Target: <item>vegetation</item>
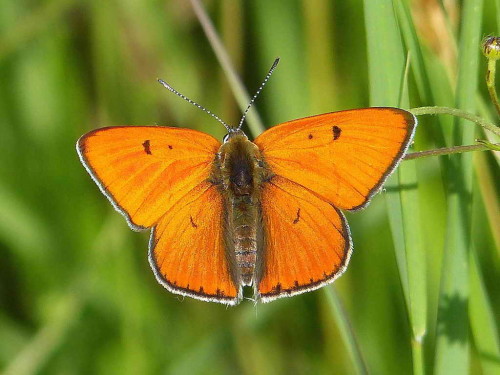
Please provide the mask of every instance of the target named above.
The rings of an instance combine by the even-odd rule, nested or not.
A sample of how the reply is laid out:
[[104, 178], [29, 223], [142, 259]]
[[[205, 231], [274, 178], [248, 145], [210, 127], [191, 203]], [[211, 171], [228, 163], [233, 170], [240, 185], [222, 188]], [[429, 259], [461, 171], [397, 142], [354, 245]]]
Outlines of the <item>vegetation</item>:
[[[43, 0], [39, 1], [3, 1], [0, 9], [0, 369], [7, 374], [353, 374], [492, 374], [500, 372], [500, 347], [498, 321], [500, 314], [500, 263], [499, 154], [490, 151], [406, 160], [364, 212], [347, 213], [355, 247], [348, 271], [332, 285], [315, 292], [256, 306], [249, 300], [233, 308], [174, 296], [157, 284], [147, 262], [148, 233], [132, 233], [85, 172], [74, 149], [77, 137], [99, 126], [160, 124], [196, 128], [222, 139], [224, 127], [166, 90], [155, 81], [160, 78], [230, 123], [238, 123], [244, 95], [231, 78], [231, 68], [219, 62], [201, 24], [199, 2], [178, 0], [106, 1]], [[481, 37], [500, 32], [500, 1], [465, 0], [460, 2], [389, 0], [308, 1], [214, 0], [203, 3], [224, 46], [220, 49], [252, 95], [276, 56], [282, 57], [279, 66], [255, 105], [265, 127], [295, 118], [342, 109], [372, 106], [443, 106], [459, 108], [499, 124], [499, 120], [484, 80], [487, 62], [480, 49]], [[468, 121], [441, 115], [420, 117], [413, 151], [474, 144], [475, 138], [497, 143], [499, 138]], [[260, 129], [255, 113], [245, 129], [254, 137]]]

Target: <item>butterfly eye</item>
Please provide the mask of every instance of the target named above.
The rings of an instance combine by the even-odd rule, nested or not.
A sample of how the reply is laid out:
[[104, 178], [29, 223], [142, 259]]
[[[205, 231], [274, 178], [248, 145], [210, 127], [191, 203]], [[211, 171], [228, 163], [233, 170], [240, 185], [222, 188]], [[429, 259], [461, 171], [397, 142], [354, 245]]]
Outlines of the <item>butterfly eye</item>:
[[223, 143], [226, 143], [229, 139], [229, 133], [227, 134], [223, 137]]

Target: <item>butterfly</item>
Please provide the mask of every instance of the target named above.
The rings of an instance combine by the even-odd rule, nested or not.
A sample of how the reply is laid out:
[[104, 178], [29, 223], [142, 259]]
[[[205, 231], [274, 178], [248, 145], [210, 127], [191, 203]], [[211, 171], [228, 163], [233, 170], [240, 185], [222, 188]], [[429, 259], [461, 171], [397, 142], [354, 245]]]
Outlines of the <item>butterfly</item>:
[[244, 114], [238, 127], [230, 127], [217, 117], [176, 91], [163, 81], [165, 87], [209, 113], [225, 125], [228, 131], [222, 142], [203, 132], [184, 128], [156, 126], [121, 126], [96, 129], [82, 136], [77, 143], [77, 151], [82, 163], [101, 190], [133, 230], [151, 229], [149, 248], [149, 262], [159, 283], [171, 292], [201, 300], [236, 305], [243, 299], [243, 286], [252, 286], [255, 300], [265, 302], [314, 290], [334, 281], [346, 270], [352, 251], [350, 229], [341, 210], [358, 210], [365, 207], [403, 157], [412, 139], [417, 122], [412, 113], [396, 108], [365, 108], [328, 113], [282, 123], [265, 131], [251, 142], [241, 129], [245, 115], [277, 64], [277, 59]]

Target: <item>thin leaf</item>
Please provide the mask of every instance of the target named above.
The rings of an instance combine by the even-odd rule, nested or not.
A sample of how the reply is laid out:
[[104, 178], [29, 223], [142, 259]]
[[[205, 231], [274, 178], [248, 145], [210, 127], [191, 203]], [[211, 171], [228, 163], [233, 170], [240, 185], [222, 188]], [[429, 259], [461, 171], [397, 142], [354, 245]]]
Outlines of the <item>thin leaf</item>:
[[[448, 220], [446, 244], [443, 262], [438, 319], [438, 326], [436, 350], [435, 373], [439, 375], [444, 374], [468, 374], [470, 364], [468, 328], [468, 303], [470, 295], [469, 284], [469, 260], [471, 223], [470, 219], [472, 186], [472, 154], [462, 154], [450, 156], [448, 174], [449, 183], [448, 200]], [[475, 104], [474, 98], [477, 87], [477, 76], [478, 66], [482, 0], [466, 0], [463, 4], [461, 16], [461, 22], [462, 28], [460, 36], [459, 71], [456, 95], [456, 107], [470, 112], [474, 110]], [[453, 140], [453, 144], [472, 143], [474, 139], [474, 131], [462, 120], [457, 120], [455, 124]]]

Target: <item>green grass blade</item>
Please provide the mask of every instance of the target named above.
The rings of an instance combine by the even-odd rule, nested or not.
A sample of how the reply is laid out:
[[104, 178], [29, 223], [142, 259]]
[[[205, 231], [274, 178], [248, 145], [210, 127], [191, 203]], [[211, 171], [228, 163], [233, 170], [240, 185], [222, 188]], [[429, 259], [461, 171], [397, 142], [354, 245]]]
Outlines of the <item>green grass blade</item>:
[[[468, 264], [469, 260], [471, 225], [470, 216], [471, 212], [470, 199], [472, 180], [472, 154], [463, 154], [450, 156], [448, 176], [450, 184], [448, 194], [448, 220], [445, 251], [443, 261], [438, 320], [438, 327], [436, 349], [435, 371], [436, 375], [447, 374], [468, 374], [470, 364], [468, 328], [469, 272]], [[463, 3], [461, 18], [461, 23], [459, 65], [459, 70], [456, 95], [456, 106], [461, 109], [474, 111], [475, 105], [475, 94], [477, 87], [477, 80], [482, 2], [481, 0], [468, 0]], [[455, 121], [454, 135], [454, 144], [469, 144], [473, 142], [474, 136], [474, 130], [462, 121]]]
[[404, 74], [405, 62], [405, 56], [398, 26], [396, 20], [393, 7], [393, 2], [389, 0], [374, 1], [364, 0], [368, 55], [368, 66], [370, 82], [370, 105], [375, 106], [397, 106], [400, 90], [401, 80]]
[[323, 289], [331, 311], [339, 330], [345, 346], [355, 370], [357, 374], [368, 374], [368, 371], [356, 338], [355, 334], [349, 321], [347, 313], [342, 305], [342, 303], [338, 294], [333, 286]]
[[500, 373], [500, 341], [498, 335], [497, 319], [495, 319], [495, 314], [485, 287], [481, 270], [478, 263], [477, 254], [471, 250], [470, 257], [470, 301], [469, 314], [472, 334], [484, 375], [491, 375]]
[[496, 12], [495, 11], [496, 16], [497, 30], [500, 30], [500, 0], [495, 0]]
[[[423, 374], [425, 366], [423, 354], [423, 340], [426, 333], [427, 304], [426, 299], [426, 275], [425, 258], [423, 250], [417, 183], [416, 164], [406, 162], [399, 166], [398, 176], [399, 184], [392, 177], [386, 196], [388, 211], [399, 270], [399, 274], [408, 310], [409, 320], [412, 327], [412, 342], [413, 370], [415, 374]], [[372, 105], [398, 105], [400, 93], [408, 106], [408, 94], [401, 83], [406, 81], [404, 71], [404, 53], [398, 25], [391, 0], [386, 2], [365, 2], [370, 70]], [[379, 19], [384, 19], [384, 24], [379, 23]], [[406, 186], [401, 192], [399, 186]], [[379, 42], [384, 39], [384, 43]]]
[[[392, 6], [392, 1], [384, 1], [376, 2], [365, 0], [365, 19], [367, 38], [370, 97], [370, 106], [397, 106], [399, 96], [401, 80], [404, 70], [404, 53]], [[392, 228], [393, 238], [405, 299], [408, 295], [406, 262], [404, 260], [404, 239], [401, 228], [402, 216], [398, 206], [398, 197], [388, 193], [385, 198], [389, 208], [389, 220]], [[397, 189], [391, 179], [386, 185], [389, 191], [394, 191], [393, 187]], [[380, 19], [384, 19], [385, 23], [379, 23]], [[384, 43], [379, 42], [384, 39]]]
[[424, 251], [423, 237], [421, 227], [420, 206], [418, 190], [417, 173], [416, 163], [410, 160], [405, 162], [399, 167], [398, 174], [400, 186], [409, 188], [403, 188], [400, 193], [401, 205], [405, 243], [408, 281], [409, 303], [409, 314], [412, 331], [412, 339], [413, 361], [414, 374], [424, 374], [425, 364], [423, 354], [423, 342], [426, 336], [427, 330], [427, 295], [426, 291], [427, 283], [426, 257]]
[[408, 3], [404, 1], [395, 1], [394, 3], [395, 9], [398, 15], [399, 24], [401, 28], [401, 32], [407, 48], [411, 54], [411, 68], [412, 72], [415, 77], [415, 83], [421, 99], [424, 103], [431, 101], [432, 95], [429, 82], [429, 78], [425, 69], [425, 62], [412, 18]]

